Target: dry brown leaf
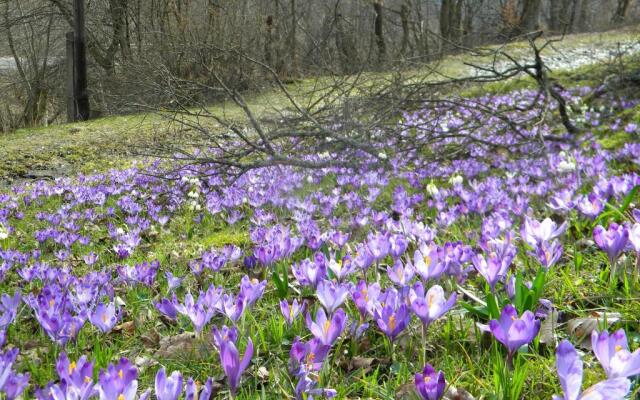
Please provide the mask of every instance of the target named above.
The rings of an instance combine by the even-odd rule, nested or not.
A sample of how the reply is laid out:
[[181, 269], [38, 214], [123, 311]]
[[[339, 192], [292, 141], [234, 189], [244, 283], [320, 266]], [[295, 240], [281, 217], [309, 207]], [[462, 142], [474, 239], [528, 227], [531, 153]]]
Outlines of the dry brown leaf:
[[475, 399], [470, 393], [463, 389], [459, 389], [454, 387], [449, 387], [443, 398], [445, 400], [475, 400]]
[[549, 313], [546, 317], [541, 324], [540, 331], [540, 343], [547, 345], [554, 346], [556, 342], [556, 338], [555, 331], [558, 325], [558, 312], [554, 307]]
[[157, 348], [159, 345], [160, 340], [160, 336], [156, 330], [152, 328], [152, 330], [140, 336], [143, 343], [147, 349], [153, 348]]
[[127, 321], [114, 327], [113, 330], [114, 333], [121, 333], [130, 336], [135, 334], [135, 322], [133, 321]]
[[182, 358], [191, 356], [195, 356], [197, 358], [206, 358], [213, 350], [213, 346], [210, 340], [207, 340], [197, 337], [195, 333], [190, 332], [186, 332], [173, 336], [160, 338], [159, 348], [154, 355], [158, 358]]
[[411, 400], [420, 398], [416, 391], [414, 383], [405, 383], [407, 384], [400, 385], [396, 391], [395, 400]]
[[593, 331], [598, 329], [598, 326], [605, 323], [605, 319], [608, 326], [616, 322], [621, 318], [621, 314], [613, 312], [611, 313], [596, 312], [592, 312], [590, 316], [572, 319], [567, 322], [568, 332], [571, 336], [575, 338], [574, 342], [579, 346], [585, 349], [590, 349], [591, 345], [590, 338]]

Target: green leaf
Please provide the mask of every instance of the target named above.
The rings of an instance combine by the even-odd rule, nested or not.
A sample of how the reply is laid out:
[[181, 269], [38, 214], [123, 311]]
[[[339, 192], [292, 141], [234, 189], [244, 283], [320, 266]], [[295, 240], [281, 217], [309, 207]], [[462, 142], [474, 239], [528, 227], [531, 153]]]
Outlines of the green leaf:
[[466, 302], [460, 302], [459, 304], [465, 309], [472, 314], [475, 315], [484, 320], [488, 320], [489, 318], [489, 313], [486, 307], [475, 307], [472, 305]]
[[494, 294], [490, 292], [488, 292], [486, 296], [487, 309], [489, 316], [489, 318], [494, 319], [495, 319], [499, 318], [500, 314], [500, 310], [498, 306], [497, 300]]
[[636, 194], [637, 194], [638, 190], [640, 190], [640, 185], [635, 185], [632, 189], [623, 200], [623, 201], [620, 207], [620, 211], [623, 213], [627, 210]]

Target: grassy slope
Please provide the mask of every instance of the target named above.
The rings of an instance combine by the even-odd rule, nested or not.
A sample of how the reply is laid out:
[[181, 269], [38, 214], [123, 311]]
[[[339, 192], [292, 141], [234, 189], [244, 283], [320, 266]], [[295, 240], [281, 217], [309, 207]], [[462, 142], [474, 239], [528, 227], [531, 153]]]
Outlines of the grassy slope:
[[[146, 143], [155, 143], [172, 140], [177, 127], [156, 114], [106, 117], [83, 123], [54, 125], [49, 127], [22, 129], [16, 132], [0, 136], [0, 182], [9, 178], [23, 176], [41, 170], [41, 174], [56, 176], [82, 172], [100, 171], [125, 165], [131, 160], [136, 148], [143, 148]], [[549, 54], [575, 48], [615, 47], [616, 43], [630, 43], [637, 37], [636, 32], [626, 30], [592, 34], [578, 34], [569, 36], [549, 50]], [[248, 97], [248, 104], [257, 116], [266, 115], [287, 106], [287, 101], [281, 91], [269, 90]], [[466, 71], [465, 62], [471, 61], [480, 63], [488, 61], [463, 55], [452, 55], [437, 64], [437, 74], [432, 74], [432, 79], [441, 79], [446, 76], [458, 76]], [[328, 76], [305, 80], [289, 85], [289, 90], [299, 102], [309, 101], [307, 93], [315, 88], [327, 86], [334, 80]], [[223, 103], [210, 106], [209, 112], [240, 120], [244, 117], [241, 110], [234, 104]], [[487, 86], [481, 90], [504, 91], [528, 84], [525, 79]], [[506, 47], [513, 54], [526, 54], [527, 43], [515, 43]], [[387, 79], [389, 74], [368, 74], [369, 78]], [[418, 75], [426, 73], [428, 69], [413, 71]]]

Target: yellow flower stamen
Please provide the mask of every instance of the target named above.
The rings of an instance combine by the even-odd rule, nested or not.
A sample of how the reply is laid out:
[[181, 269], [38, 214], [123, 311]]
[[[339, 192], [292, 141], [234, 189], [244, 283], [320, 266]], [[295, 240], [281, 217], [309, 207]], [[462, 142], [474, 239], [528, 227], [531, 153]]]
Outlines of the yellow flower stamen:
[[328, 319], [324, 324], [323, 329], [325, 334], [328, 333], [331, 323]]
[[120, 370], [118, 372], [118, 377], [121, 379], [123, 379], [123, 372], [124, 371]]
[[394, 315], [393, 315], [389, 317], [389, 326], [391, 331], [394, 331], [396, 327], [396, 319]]
[[616, 345], [615, 347], [615, 351], [618, 352], [621, 350], [622, 350], [623, 347], [620, 345]]
[[77, 362], [73, 361], [69, 364], [68, 371], [70, 372], [68, 372], [69, 374], [73, 373], [73, 372], [77, 367], [76, 363]]

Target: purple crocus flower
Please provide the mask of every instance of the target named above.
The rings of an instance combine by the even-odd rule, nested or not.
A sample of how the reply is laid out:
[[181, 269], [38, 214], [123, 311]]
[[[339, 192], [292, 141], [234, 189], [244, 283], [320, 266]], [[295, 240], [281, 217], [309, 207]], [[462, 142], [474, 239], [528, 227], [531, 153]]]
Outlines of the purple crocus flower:
[[295, 319], [300, 313], [304, 311], [305, 303], [300, 304], [295, 298], [290, 306], [287, 300], [282, 300], [280, 303], [280, 308], [283, 316], [288, 325], [292, 325]]
[[627, 244], [629, 237], [629, 231], [625, 225], [619, 225], [615, 223], [611, 223], [606, 231], [600, 224], [594, 228], [593, 235], [595, 241], [599, 248], [607, 253], [611, 265], [614, 265], [616, 260]]
[[19, 397], [24, 391], [27, 387], [30, 376], [27, 372], [27, 374], [13, 374], [9, 375], [3, 387], [0, 391], [5, 393], [7, 400], [13, 400]]
[[494, 337], [507, 348], [511, 358], [516, 351], [522, 346], [531, 342], [538, 334], [540, 327], [540, 321], [536, 319], [533, 313], [527, 310], [523, 313], [521, 317], [518, 317], [517, 311], [513, 305], [509, 304], [504, 307], [498, 320], [491, 320], [489, 324], [490, 330]]
[[561, 256], [562, 256], [563, 248], [558, 240], [555, 240], [551, 242], [543, 242], [539, 243], [536, 247], [535, 254], [538, 260], [542, 266], [547, 270], [557, 263]]
[[381, 292], [381, 288], [379, 283], [375, 282], [368, 286], [366, 281], [360, 280], [352, 293], [352, 298], [363, 320], [368, 315], [373, 315], [377, 300]]
[[90, 266], [94, 265], [97, 261], [98, 259], [98, 255], [93, 252], [91, 252], [86, 255], [83, 256], [83, 259], [86, 265]]
[[7, 351], [4, 353], [0, 353], [0, 393], [5, 393], [7, 399], [13, 400], [21, 394], [27, 386], [29, 379], [29, 374], [16, 374], [13, 369], [13, 365], [18, 355], [18, 349], [16, 348]]
[[426, 326], [440, 317], [453, 307], [457, 299], [457, 293], [452, 293], [447, 301], [445, 297], [443, 288], [438, 285], [432, 286], [425, 294], [423, 286], [421, 282], [416, 282], [410, 292], [409, 297], [411, 301], [411, 308], [416, 315], [422, 322]]
[[441, 249], [435, 246], [430, 247], [422, 246], [422, 248], [415, 251], [414, 254], [413, 266], [415, 270], [425, 282], [432, 279], [437, 279], [446, 271], [447, 263], [442, 258], [443, 254]]
[[636, 253], [640, 254], [640, 223], [636, 222], [632, 226], [629, 230], [629, 242], [632, 246]]
[[589, 218], [594, 219], [601, 213], [604, 208], [604, 203], [602, 199], [595, 193], [591, 193], [587, 196], [582, 196], [576, 200], [577, 207], [580, 212]]
[[583, 377], [583, 364], [576, 351], [569, 341], [565, 340], [561, 342], [556, 351], [556, 361], [557, 371], [564, 396], [553, 395], [553, 400], [616, 400], [623, 399], [629, 392], [631, 385], [629, 380], [623, 377], [606, 380], [598, 383], [581, 393], [581, 389]]
[[559, 226], [549, 218], [546, 218], [541, 222], [525, 216], [524, 221], [521, 227], [521, 236], [524, 241], [532, 247], [534, 248], [541, 243], [550, 241], [562, 235], [566, 230], [567, 226], [567, 222], [565, 222]]
[[116, 365], [110, 363], [106, 370], [101, 370], [96, 387], [99, 394], [100, 400], [135, 400], [138, 385], [137, 378], [137, 370], [126, 358], [122, 358]]
[[640, 348], [632, 353], [629, 351], [627, 339], [624, 329], [620, 329], [610, 335], [606, 330], [600, 333], [593, 331], [591, 337], [592, 349], [606, 372], [608, 378], [629, 377], [640, 374]]
[[294, 276], [298, 281], [300, 285], [316, 287], [320, 280], [325, 279], [327, 272], [325, 263], [319, 263], [306, 259], [297, 264], [293, 264], [292, 271]]
[[396, 284], [403, 287], [409, 284], [413, 278], [415, 274], [415, 270], [409, 262], [405, 265], [400, 259], [396, 259], [393, 267], [387, 267], [387, 274], [390, 280]]
[[118, 321], [119, 319], [119, 312], [117, 312], [116, 308], [114, 303], [109, 303], [107, 306], [102, 303], [97, 306], [92, 314], [91, 314], [89, 319], [92, 324], [99, 329], [104, 333], [110, 332]]
[[329, 270], [330, 270], [338, 281], [342, 281], [347, 277], [355, 272], [356, 272], [357, 268], [356, 264], [352, 260], [349, 254], [347, 254], [339, 260], [337, 260], [333, 257], [330, 258], [328, 265]]
[[175, 320], [177, 316], [178, 310], [176, 306], [179, 303], [174, 293], [172, 301], [166, 298], [162, 298], [160, 301], [155, 304], [156, 309], [162, 314], [172, 320]]
[[223, 312], [233, 323], [237, 322], [244, 312], [246, 308], [246, 301], [242, 294], [235, 296], [232, 294], [223, 294], [222, 306]]
[[476, 269], [486, 280], [489, 284], [492, 292], [495, 291], [495, 286], [498, 281], [502, 280], [507, 272], [509, 265], [504, 259], [500, 259], [495, 253], [491, 253], [487, 261], [482, 254], [477, 254], [472, 257], [473, 264]]
[[195, 302], [192, 295], [189, 293], [185, 296], [184, 305], [180, 304], [175, 305], [176, 310], [190, 319], [196, 332], [199, 334], [212, 317], [214, 313], [213, 309], [204, 305], [202, 299], [205, 296], [200, 296], [197, 302]]
[[64, 389], [62, 384], [56, 384], [49, 387], [48, 390], [50, 397], [44, 396], [36, 397], [44, 399], [50, 399], [56, 400], [60, 399], [69, 400], [87, 400], [96, 396], [97, 393], [94, 387], [95, 386], [91, 380], [88, 380], [82, 387], [68, 386]]
[[337, 309], [332, 315], [331, 319], [327, 319], [327, 316], [323, 308], [319, 308], [316, 314], [316, 320], [313, 321], [310, 313], [307, 313], [306, 318], [306, 323], [307, 327], [315, 337], [319, 339], [324, 345], [332, 345], [342, 332], [347, 322], [347, 316], [343, 309]]
[[317, 286], [316, 295], [319, 301], [329, 314], [332, 314], [336, 309], [342, 305], [350, 293], [351, 289], [351, 284], [341, 284], [326, 280], [321, 280]]
[[165, 274], [167, 281], [168, 286], [168, 290], [171, 292], [172, 291], [180, 286], [184, 278], [175, 277], [170, 271], [166, 271]]
[[423, 372], [415, 374], [415, 382], [416, 390], [423, 400], [438, 400], [442, 398], [446, 384], [444, 374], [442, 371], [436, 372], [434, 368], [428, 363], [424, 368]]
[[330, 346], [322, 343], [321, 339], [314, 338], [305, 343], [296, 338], [291, 348], [290, 355], [291, 362], [290, 369], [296, 375], [303, 373], [316, 372], [320, 371], [324, 361], [330, 349]]
[[0, 329], [3, 330], [7, 328], [11, 324], [15, 318], [17, 314], [18, 308], [21, 302], [21, 296], [20, 292], [16, 290], [13, 297], [5, 293], [3, 293], [0, 299]]
[[225, 325], [223, 325], [219, 330], [215, 325], [212, 329], [212, 334], [213, 342], [216, 347], [219, 351], [226, 342], [230, 341], [237, 344], [238, 332], [237, 328], [233, 327], [230, 328]]
[[337, 391], [333, 389], [325, 388], [318, 388], [318, 380], [310, 374], [304, 374], [300, 375], [298, 383], [296, 385], [295, 391], [296, 395], [296, 399], [301, 400], [307, 399], [312, 400], [318, 397], [322, 397], [331, 398], [337, 396]]
[[157, 373], [155, 379], [155, 393], [157, 400], [177, 400], [182, 392], [182, 374], [178, 371], [174, 371], [168, 378], [164, 367], [161, 367]]
[[241, 281], [239, 294], [244, 298], [246, 302], [246, 306], [252, 306], [263, 294], [267, 284], [266, 280], [260, 281], [256, 279], [250, 279], [246, 274]]
[[397, 336], [404, 330], [410, 321], [411, 313], [409, 307], [404, 302], [396, 301], [389, 301], [381, 308], [376, 309], [374, 313], [374, 317], [380, 330], [388, 336], [391, 341], [394, 341]]
[[211, 396], [212, 392], [212, 378], [209, 377], [201, 391], [198, 394], [198, 386], [191, 376], [189, 377], [186, 384], [185, 395], [185, 400], [209, 400]]
[[244, 355], [241, 360], [235, 343], [232, 340], [222, 341], [220, 349], [220, 359], [223, 370], [227, 378], [232, 396], [236, 393], [240, 380], [242, 374], [249, 364], [253, 355], [253, 342], [249, 337]]
[[56, 370], [60, 379], [60, 388], [62, 392], [69, 392], [69, 387], [74, 387], [77, 392], [83, 392], [84, 394], [87, 384], [93, 389], [93, 363], [87, 360], [86, 356], [82, 356], [76, 361], [70, 361], [65, 353], [63, 352], [56, 363]]

